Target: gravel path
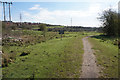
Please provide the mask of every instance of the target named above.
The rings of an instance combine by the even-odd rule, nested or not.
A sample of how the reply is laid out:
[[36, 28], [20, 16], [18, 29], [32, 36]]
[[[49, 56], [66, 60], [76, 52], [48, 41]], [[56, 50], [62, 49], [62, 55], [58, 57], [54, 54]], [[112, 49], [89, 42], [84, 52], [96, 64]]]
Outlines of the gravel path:
[[82, 71], [81, 78], [98, 78], [99, 74], [99, 70], [96, 64], [96, 59], [94, 53], [93, 55], [93, 50], [90, 48], [92, 48], [89, 42], [88, 43], [88, 39], [87, 38], [89, 37], [86, 37], [82, 39], [83, 41], [84, 49], [83, 62], [82, 67]]

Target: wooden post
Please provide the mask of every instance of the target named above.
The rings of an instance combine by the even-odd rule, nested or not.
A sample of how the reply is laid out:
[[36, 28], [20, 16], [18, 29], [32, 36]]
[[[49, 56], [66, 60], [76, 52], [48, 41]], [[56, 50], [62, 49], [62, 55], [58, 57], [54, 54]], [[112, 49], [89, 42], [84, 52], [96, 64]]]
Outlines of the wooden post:
[[3, 7], [4, 17], [4, 21], [6, 21], [5, 9], [5, 2], [3, 2]]
[[9, 4], [9, 21], [11, 21], [11, 17], [10, 6], [11, 3], [7, 3]]

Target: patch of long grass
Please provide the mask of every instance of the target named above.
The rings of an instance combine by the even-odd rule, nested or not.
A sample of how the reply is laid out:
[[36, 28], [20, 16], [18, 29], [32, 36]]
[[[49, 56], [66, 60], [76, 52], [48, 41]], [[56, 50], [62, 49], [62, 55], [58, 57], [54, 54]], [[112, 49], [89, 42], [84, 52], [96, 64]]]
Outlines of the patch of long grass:
[[89, 42], [90, 41], [92, 45], [94, 50], [95, 50], [95, 53], [94, 53], [97, 59], [97, 65], [100, 66], [101, 72], [100, 71], [101, 76], [99, 77], [110, 78], [118, 78], [118, 47], [110, 43], [105, 42], [101, 42], [101, 39], [91, 38], [89, 38]]

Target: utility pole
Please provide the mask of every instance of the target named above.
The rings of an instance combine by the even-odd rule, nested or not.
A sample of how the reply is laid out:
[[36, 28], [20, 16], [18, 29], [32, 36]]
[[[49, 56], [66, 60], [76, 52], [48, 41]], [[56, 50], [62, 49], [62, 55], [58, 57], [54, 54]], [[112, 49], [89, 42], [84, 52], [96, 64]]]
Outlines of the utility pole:
[[9, 5], [9, 21], [11, 21], [11, 14], [10, 5], [13, 3], [11, 2], [2, 2], [0, 1], [2, 3], [3, 3], [3, 9], [4, 17], [4, 21], [6, 21], [6, 15], [5, 4], [9, 4], [8, 7]]
[[71, 19], [71, 28], [72, 26], [72, 17]]
[[22, 14], [20, 12], [20, 24], [22, 21]]
[[7, 3], [9, 4], [9, 21], [11, 21], [11, 14], [10, 5], [13, 3], [11, 2]]
[[4, 17], [4, 21], [6, 21], [5, 9], [5, 6], [6, 2], [1, 2], [3, 3], [3, 7]]

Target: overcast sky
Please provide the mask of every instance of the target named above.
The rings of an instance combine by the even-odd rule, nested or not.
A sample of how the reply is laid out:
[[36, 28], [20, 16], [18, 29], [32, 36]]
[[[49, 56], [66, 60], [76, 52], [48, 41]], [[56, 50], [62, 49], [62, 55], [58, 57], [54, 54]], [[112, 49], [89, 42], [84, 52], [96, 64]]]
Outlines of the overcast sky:
[[[49, 0], [51, 1], [45, 0], [44, 1], [42, 0], [36, 1], [36, 2], [32, 0], [25, 1], [15, 0], [17, 1], [10, 0], [13, 1], [13, 4], [11, 8], [12, 16], [12, 20], [15, 21], [20, 21], [20, 12], [22, 15], [22, 21], [31, 22], [38, 22], [52, 24], [67, 25], [71, 25], [71, 17], [72, 19], [72, 25], [75, 26], [95, 27], [99, 27], [100, 25], [100, 23], [98, 19], [97, 18], [102, 12], [104, 10], [108, 9], [110, 7], [116, 10], [117, 10], [119, 0], [108, 0], [104, 1], [100, 0], [84, 0], [86, 1], [78, 0], [70, 0], [68, 3], [68, 0], [64, 0], [64, 3], [63, 0]], [[8, 17], [8, 7], [6, 7], [6, 16]], [[0, 13], [2, 13], [1, 16], [2, 21], [3, 19], [3, 10], [1, 10]], [[3, 7], [1, 6], [0, 6], [1, 9]], [[9, 0], [5, 0], [7, 1]], [[8, 18], [6, 19], [8, 20]]]

